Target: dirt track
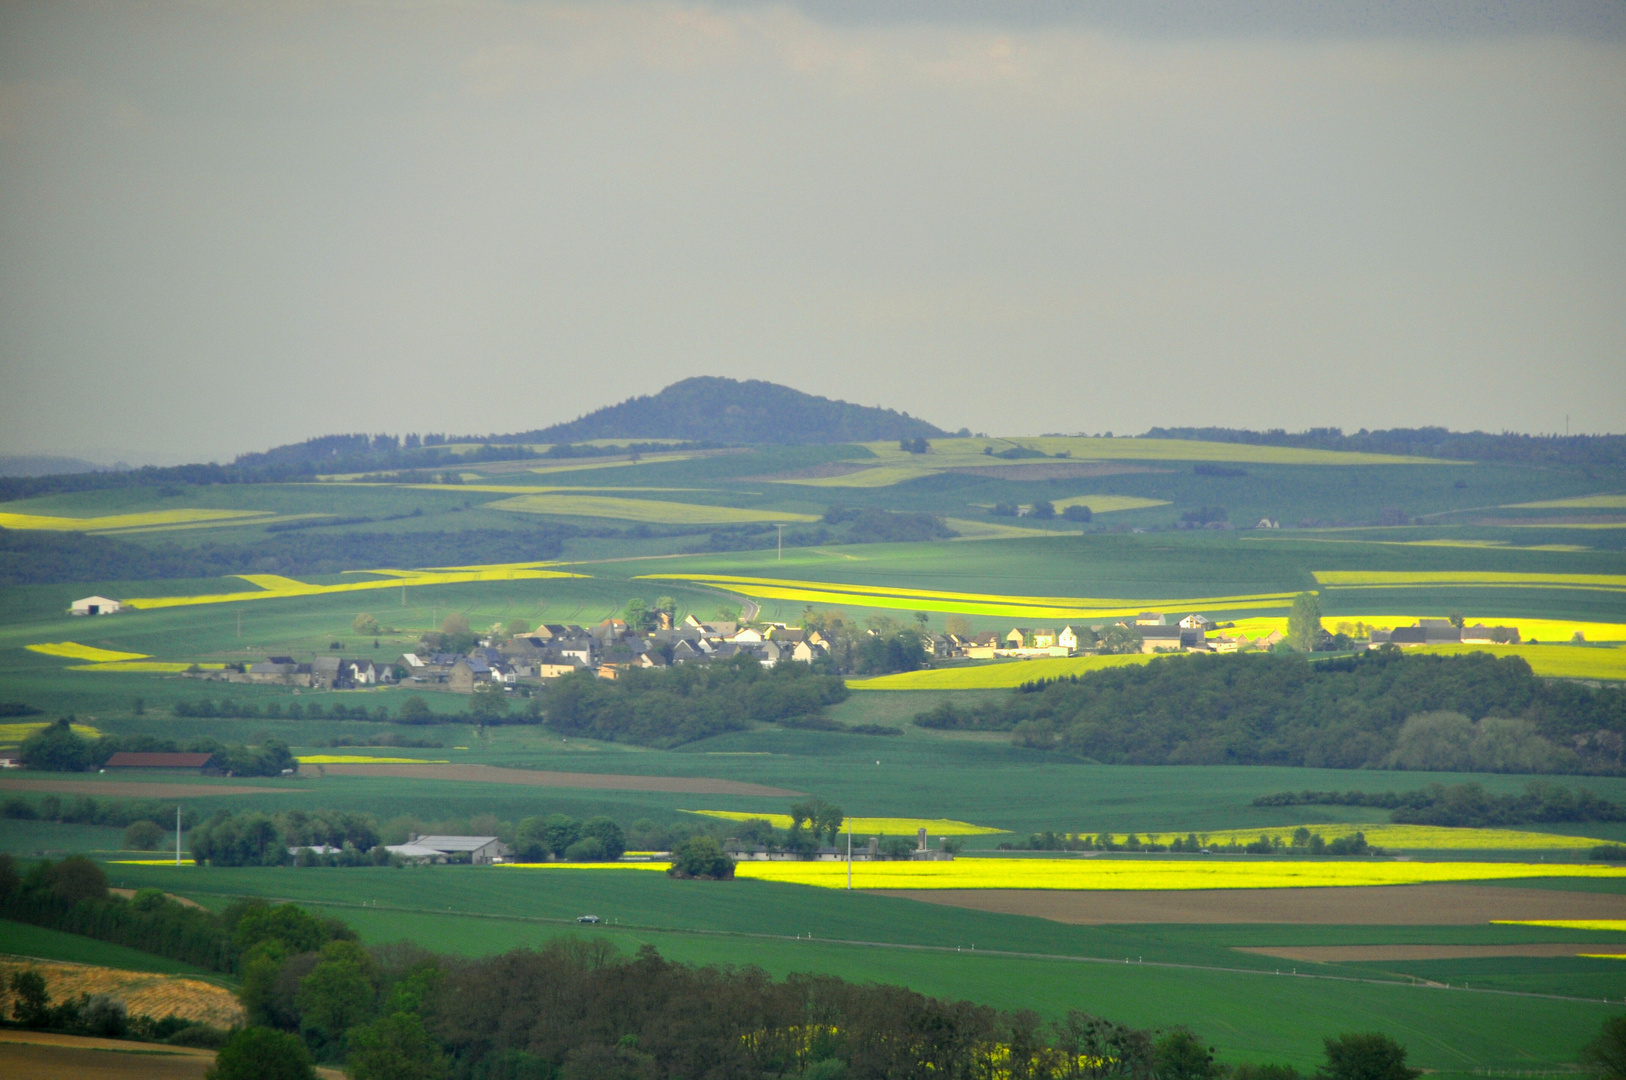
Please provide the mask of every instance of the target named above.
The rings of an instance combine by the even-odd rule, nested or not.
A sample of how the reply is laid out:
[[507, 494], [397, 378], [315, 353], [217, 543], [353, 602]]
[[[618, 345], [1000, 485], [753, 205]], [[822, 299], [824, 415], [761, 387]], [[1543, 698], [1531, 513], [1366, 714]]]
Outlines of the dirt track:
[[1160, 891], [960, 890], [887, 891], [886, 895], [984, 911], [1033, 916], [1071, 924], [1252, 924], [1401, 925], [1482, 925], [1496, 919], [1626, 919], [1626, 896], [1480, 885], [1426, 884], [1422, 885], [1333, 888]]
[[714, 794], [771, 797], [797, 797], [804, 793], [750, 783], [708, 778], [598, 774], [512, 769], [476, 764], [415, 765], [399, 764], [340, 764], [322, 766], [328, 775], [409, 778], [534, 786], [697, 794]]
[[1453, 945], [1407, 944], [1296, 947], [1235, 947], [1235, 951], [1251, 953], [1304, 962], [1400, 961], [1489, 957], [1567, 957], [1585, 954], [1626, 955], [1626, 943], [1616, 942], [1609, 944], [1577, 944], [1539, 943], [1500, 945]]
[[156, 798], [190, 798], [202, 795], [277, 794], [295, 793], [305, 788], [253, 787], [204, 783], [177, 783], [106, 780], [53, 780], [0, 776], [0, 791], [25, 791]]

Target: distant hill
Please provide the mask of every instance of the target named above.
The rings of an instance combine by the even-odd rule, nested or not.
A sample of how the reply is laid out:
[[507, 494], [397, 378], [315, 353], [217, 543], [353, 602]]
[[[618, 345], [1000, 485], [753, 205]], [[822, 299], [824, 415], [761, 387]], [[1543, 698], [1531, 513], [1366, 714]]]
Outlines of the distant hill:
[[948, 433], [923, 420], [889, 409], [861, 406], [809, 394], [761, 380], [740, 381], [721, 377], [695, 377], [675, 383], [654, 395], [631, 398], [617, 405], [604, 407], [571, 422], [502, 438], [503, 442], [564, 443], [606, 438], [662, 439], [741, 444], [839, 443], [943, 436]]
[[31, 477], [94, 472], [103, 468], [90, 462], [70, 457], [43, 455], [0, 455], [0, 476], [17, 477]]

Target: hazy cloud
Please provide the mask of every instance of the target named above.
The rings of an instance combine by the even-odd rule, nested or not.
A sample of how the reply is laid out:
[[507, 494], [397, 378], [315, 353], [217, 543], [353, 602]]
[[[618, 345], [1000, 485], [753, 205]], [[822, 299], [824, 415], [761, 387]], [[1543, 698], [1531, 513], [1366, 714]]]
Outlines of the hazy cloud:
[[0, 4], [0, 450], [88, 448], [221, 456], [335, 430], [498, 432], [540, 426], [696, 373], [753, 377], [1001, 432], [1140, 430], [1152, 424], [1518, 427], [1626, 428], [1626, 47], [1619, 5], [1355, 5], [529, 4], [463, 3]]

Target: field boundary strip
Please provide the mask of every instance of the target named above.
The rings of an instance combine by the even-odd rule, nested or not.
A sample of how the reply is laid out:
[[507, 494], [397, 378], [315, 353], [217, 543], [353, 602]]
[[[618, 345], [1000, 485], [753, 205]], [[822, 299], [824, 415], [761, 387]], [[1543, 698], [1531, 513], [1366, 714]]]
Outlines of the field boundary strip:
[[646, 499], [633, 499], [599, 496], [552, 494], [519, 495], [485, 504], [482, 509], [524, 513], [626, 520], [656, 524], [676, 524], [807, 523], [821, 520], [818, 516], [795, 512], [751, 509]]
[[141, 660], [147, 659], [149, 654], [113, 650], [83, 645], [73, 642], [31, 644], [24, 646], [26, 650], [47, 656], [88, 661], [100, 663]]

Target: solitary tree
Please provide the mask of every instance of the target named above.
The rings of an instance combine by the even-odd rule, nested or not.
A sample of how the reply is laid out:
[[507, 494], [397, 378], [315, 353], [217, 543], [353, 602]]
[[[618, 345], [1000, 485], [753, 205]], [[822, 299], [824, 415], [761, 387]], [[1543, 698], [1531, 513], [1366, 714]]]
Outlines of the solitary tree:
[[207, 1080], [315, 1080], [316, 1076], [308, 1051], [297, 1036], [263, 1027], [246, 1027], [234, 1033], [218, 1053], [214, 1064], [206, 1074]]
[[1294, 649], [1306, 652], [1313, 651], [1318, 636], [1322, 629], [1321, 622], [1322, 614], [1315, 593], [1305, 592], [1295, 597], [1288, 620], [1288, 641]]
[[1317, 1080], [1413, 1080], [1421, 1075], [1419, 1071], [1405, 1066], [1407, 1050], [1385, 1034], [1370, 1031], [1366, 1033], [1346, 1033], [1337, 1037], [1327, 1037], [1324, 1041], [1326, 1064], [1317, 1074]]
[[1616, 1016], [1605, 1020], [1600, 1036], [1583, 1051], [1583, 1060], [1599, 1080], [1626, 1080], [1626, 1016]]

